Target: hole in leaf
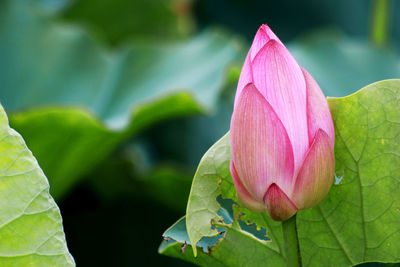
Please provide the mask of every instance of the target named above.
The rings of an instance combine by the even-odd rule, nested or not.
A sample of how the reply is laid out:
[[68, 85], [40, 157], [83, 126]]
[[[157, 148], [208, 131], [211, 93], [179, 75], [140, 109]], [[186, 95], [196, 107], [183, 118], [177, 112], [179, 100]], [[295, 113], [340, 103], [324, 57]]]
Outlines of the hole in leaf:
[[[218, 215], [222, 216], [225, 224], [231, 224], [234, 220], [234, 214], [233, 207], [234, 205], [239, 206], [236, 202], [230, 199], [224, 199], [220, 194], [217, 198], [218, 203], [222, 206], [221, 207], [218, 213]], [[266, 229], [262, 227], [258, 227], [255, 223], [249, 222], [251, 221], [245, 222], [239, 218], [244, 215], [244, 213], [240, 215], [239, 214], [238, 222], [241, 229], [242, 230], [252, 235], [256, 238], [263, 241], [270, 241], [271, 239], [267, 237], [266, 230]], [[222, 227], [217, 229], [219, 230], [218, 231], [224, 230]]]
[[256, 238], [265, 241], [270, 241], [271, 239], [267, 237], [266, 229], [263, 227], [256, 227], [258, 226], [254, 223], [247, 224], [241, 220], [238, 220], [240, 226], [242, 230], [247, 232], [254, 236]]
[[344, 174], [344, 171], [343, 171], [341, 176], [337, 176], [335, 172], [335, 185], [340, 185], [342, 182]]
[[[191, 245], [187, 232], [186, 225], [186, 218], [184, 217], [179, 220], [163, 234], [164, 240], [160, 246], [159, 250], [163, 250], [167, 246], [174, 243], [178, 242], [183, 245], [181, 247], [181, 252], [184, 253], [187, 251], [187, 245]], [[218, 227], [219, 234], [215, 236], [211, 237], [204, 237], [198, 242], [197, 247], [201, 249], [204, 252], [209, 253], [211, 247], [215, 246], [220, 239], [224, 236], [225, 230], [221, 231]]]
[[222, 217], [225, 224], [231, 224], [233, 221], [234, 220], [233, 205], [237, 205], [237, 203], [230, 199], [223, 199], [221, 195], [220, 194], [217, 198], [217, 200], [221, 207], [219, 211], [218, 210], [218, 215]]

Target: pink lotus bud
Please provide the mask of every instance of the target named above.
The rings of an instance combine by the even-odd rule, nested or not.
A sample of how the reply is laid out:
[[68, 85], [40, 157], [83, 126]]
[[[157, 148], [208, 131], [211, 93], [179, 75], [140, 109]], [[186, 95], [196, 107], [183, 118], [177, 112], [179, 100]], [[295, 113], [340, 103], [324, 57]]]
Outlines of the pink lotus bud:
[[256, 35], [243, 65], [237, 89], [231, 123], [231, 149], [232, 153], [231, 172], [239, 200], [245, 207], [255, 211], [267, 211], [272, 219], [281, 221], [290, 218], [299, 210], [315, 206], [325, 198], [333, 182], [335, 160], [333, 151], [334, 147], [334, 128], [327, 102], [320, 88], [311, 75], [301, 68], [287, 49], [267, 25], [262, 25]]

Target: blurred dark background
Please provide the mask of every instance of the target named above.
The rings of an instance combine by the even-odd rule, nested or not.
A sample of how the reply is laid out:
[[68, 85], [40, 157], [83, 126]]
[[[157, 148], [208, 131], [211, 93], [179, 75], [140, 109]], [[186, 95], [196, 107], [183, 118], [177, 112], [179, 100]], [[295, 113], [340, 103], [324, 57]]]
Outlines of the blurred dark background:
[[[235, 89], [243, 58], [259, 26], [266, 22], [314, 76], [327, 94], [339, 96], [351, 93], [378, 79], [395, 78], [400, 75], [400, 63], [397, 52], [400, 40], [400, 3], [396, 1], [384, 1], [389, 7], [384, 10], [383, 21], [387, 21], [388, 26], [378, 29], [375, 37], [373, 16], [379, 16], [376, 5], [381, 1], [337, 0], [271, 1], [249, 0], [104, 0], [43, 0], [36, 2], [22, 1], [24, 5], [35, 5], [35, 15], [44, 17], [57, 25], [73, 25], [88, 35], [99, 48], [112, 53], [143, 42], [161, 46], [176, 42], [186, 42], [211, 28], [231, 34], [239, 46], [235, 59], [224, 67], [224, 75], [214, 107], [208, 110], [194, 110], [151, 123], [115, 142], [100, 159], [94, 160], [92, 165], [76, 175], [76, 181], [56, 198], [62, 214], [68, 246], [78, 266], [192, 266], [187, 263], [158, 254], [158, 248], [164, 231], [184, 214], [192, 177], [200, 158], [213, 143], [229, 130], [230, 116]], [[49, 178], [53, 190], [57, 190], [57, 184], [52, 180], [56, 172], [48, 171], [44, 153], [30, 136], [18, 114], [19, 110], [30, 109], [40, 105], [57, 104], [64, 101], [46, 101], [42, 103], [13, 104], [8, 95], [2, 100], [5, 107], [16, 114], [15, 119], [11, 118], [11, 125], [21, 132]], [[190, 79], [202, 79], [201, 74], [190, 72], [190, 65], [186, 75]], [[348, 57], [348, 51], [364, 60], [357, 65], [354, 58]], [[67, 53], [72, 57], [81, 48], [77, 46]], [[94, 148], [86, 159], [95, 158], [98, 151]], [[347, 78], [355, 81], [348, 88], [344, 86]], [[79, 132], [77, 139], [88, 138]], [[82, 60], [91, 60], [86, 53]], [[98, 75], [89, 79], [100, 79]], [[99, 121], [105, 118], [99, 115]]]

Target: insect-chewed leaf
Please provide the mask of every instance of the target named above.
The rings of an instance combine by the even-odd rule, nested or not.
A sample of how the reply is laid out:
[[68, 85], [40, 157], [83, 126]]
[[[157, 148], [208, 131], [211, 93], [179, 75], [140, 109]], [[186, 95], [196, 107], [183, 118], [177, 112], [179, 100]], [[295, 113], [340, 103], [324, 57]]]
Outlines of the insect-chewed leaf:
[[[365, 262], [400, 262], [400, 107], [400, 80], [384, 80], [370, 85], [347, 97], [328, 99], [335, 125], [336, 137], [335, 149], [336, 167], [336, 176], [340, 177], [340, 182], [335, 184], [323, 202], [314, 208], [298, 212], [297, 226], [303, 266], [320, 266], [321, 262], [328, 266], [350, 266]], [[212, 245], [208, 252], [200, 251], [202, 260], [197, 260], [191, 255], [191, 261], [201, 265], [206, 265], [204, 258], [208, 256], [227, 266], [285, 266], [281, 223], [270, 220], [267, 214], [251, 212], [238, 204], [229, 170], [230, 151], [229, 144], [229, 133], [208, 150], [202, 159], [195, 175], [188, 203], [186, 218], [187, 230], [189, 239], [194, 246], [205, 237], [222, 235], [217, 243]], [[260, 238], [257, 233], [251, 233], [244, 223], [252, 225], [259, 230], [265, 229], [265, 238]], [[226, 205], [226, 199], [234, 200], [233, 208]], [[233, 220], [226, 216], [226, 212], [230, 213]], [[201, 248], [192, 247], [195, 252]], [[165, 253], [177, 257], [175, 253]]]

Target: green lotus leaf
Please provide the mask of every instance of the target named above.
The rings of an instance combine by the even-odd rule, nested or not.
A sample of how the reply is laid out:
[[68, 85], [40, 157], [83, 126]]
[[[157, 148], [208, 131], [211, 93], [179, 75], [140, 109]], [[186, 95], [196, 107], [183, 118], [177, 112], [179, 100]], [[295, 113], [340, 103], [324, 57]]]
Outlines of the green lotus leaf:
[[[347, 97], [328, 99], [334, 121], [336, 133], [335, 153], [336, 161], [336, 174], [340, 181], [333, 186], [325, 200], [319, 206], [298, 212], [297, 226], [303, 266], [319, 266], [321, 262], [329, 266], [350, 266], [367, 262], [400, 263], [400, 196], [399, 192], [400, 178], [400, 80], [385, 80], [370, 85]], [[244, 208], [238, 203], [229, 170], [230, 151], [229, 142], [229, 133], [209, 149], [202, 159], [195, 175], [188, 202], [186, 218], [187, 235], [194, 252], [191, 256], [178, 256], [174, 246], [161, 252], [176, 257], [190, 259], [199, 265], [206, 265], [203, 260], [196, 261], [191, 258], [199, 253], [203, 259], [206, 255], [227, 266], [243, 266], [245, 258], [246, 266], [285, 266], [281, 223], [273, 221], [265, 213], [254, 213]], [[220, 237], [218, 242], [209, 247], [207, 252], [199, 245], [204, 238]], [[227, 208], [221, 199], [233, 201], [232, 208]], [[249, 230], [250, 225], [256, 226], [256, 232], [265, 229], [261, 235]], [[224, 214], [224, 210], [232, 214], [232, 219]]]

